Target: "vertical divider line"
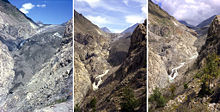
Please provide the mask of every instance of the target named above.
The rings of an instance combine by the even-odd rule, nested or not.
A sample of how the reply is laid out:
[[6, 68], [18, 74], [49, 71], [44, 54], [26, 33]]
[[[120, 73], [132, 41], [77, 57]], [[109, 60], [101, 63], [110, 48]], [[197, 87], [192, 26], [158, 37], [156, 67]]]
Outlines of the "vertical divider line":
[[[72, 32], [72, 37], [73, 35], [72, 39], [73, 43], [72, 45], [73, 49], [72, 47], [73, 55], [72, 53], [73, 62], [73, 66], [72, 64], [73, 70], [73, 80], [72, 78], [73, 82], [72, 85], [73, 83], [73, 89], [72, 93], [73, 97], [72, 95], [73, 101], [72, 100], [73, 104], [73, 109], [74, 107], [74, 72], [75, 74], [74, 69], [74, 0], [72, 2], [72, 7], [73, 5], [72, 10], [72, 14], [73, 14], [72, 18], [73, 16], [72, 23], [73, 27]], [[74, 112], [74, 108], [73, 111]]]
[[148, 11], [149, 13], [148, 9], [149, 11], [148, 7], [149, 5], [148, 4], [148, 0], [146, 0], [147, 13], [146, 17], [147, 15], [146, 19], [147, 18], [146, 28], [147, 32], [146, 30], [147, 36], [146, 42], [147, 40], [146, 44], [147, 42], [146, 47], [146, 51], [147, 49], [146, 54], [146, 56], [147, 60], [146, 58], [147, 62], [146, 65], [147, 63], [146, 67], [147, 71], [146, 69], [146, 76], [147, 74], [146, 79], [146, 84], [147, 82], [146, 86], [147, 90], [147, 92], [146, 96], [147, 94], [146, 101], [147, 99], [146, 103], [147, 107], [146, 105], [147, 110], [146, 108], [147, 112], [148, 112], [148, 29], [149, 31], [148, 26]]

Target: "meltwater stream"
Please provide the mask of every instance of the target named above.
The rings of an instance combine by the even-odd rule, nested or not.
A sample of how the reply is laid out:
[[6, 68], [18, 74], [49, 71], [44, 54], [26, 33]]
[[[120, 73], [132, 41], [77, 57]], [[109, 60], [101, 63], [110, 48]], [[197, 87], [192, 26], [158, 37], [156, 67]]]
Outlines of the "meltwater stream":
[[[182, 62], [182, 64], [181, 62], [179, 66], [172, 69], [171, 74], [170, 73], [168, 77], [170, 82], [172, 82], [178, 75], [178, 69], [182, 68], [185, 64], [187, 62]], [[194, 55], [190, 57], [188, 62], [187, 63], [194, 59], [198, 57], [198, 53], [194, 53]]]
[[95, 79], [99, 79], [98, 84], [97, 82], [97, 85], [95, 81], [92, 86], [93, 86], [93, 89], [94, 91], [98, 89], [98, 88], [101, 84], [102, 83], [102, 79], [101, 78], [105, 76], [109, 71], [110, 70], [106, 70], [103, 74], [97, 76]]

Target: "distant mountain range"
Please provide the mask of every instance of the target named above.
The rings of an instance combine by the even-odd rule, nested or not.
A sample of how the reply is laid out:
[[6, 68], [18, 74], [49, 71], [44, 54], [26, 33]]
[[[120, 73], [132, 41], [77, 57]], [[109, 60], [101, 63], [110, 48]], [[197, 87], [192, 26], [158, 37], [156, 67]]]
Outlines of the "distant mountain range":
[[208, 26], [212, 23], [213, 19], [217, 16], [215, 15], [214, 15], [209, 18], [203, 21], [199, 24], [196, 26], [200, 28]]
[[194, 28], [195, 26], [187, 23], [187, 22], [183, 20], [179, 20], [179, 22], [190, 28]]
[[212, 16], [198, 24], [198, 25], [195, 26], [187, 23], [187, 22], [183, 20], [179, 20], [179, 22], [190, 28], [197, 28], [210, 27], [208, 26], [212, 23], [213, 19], [217, 16], [215, 15]]

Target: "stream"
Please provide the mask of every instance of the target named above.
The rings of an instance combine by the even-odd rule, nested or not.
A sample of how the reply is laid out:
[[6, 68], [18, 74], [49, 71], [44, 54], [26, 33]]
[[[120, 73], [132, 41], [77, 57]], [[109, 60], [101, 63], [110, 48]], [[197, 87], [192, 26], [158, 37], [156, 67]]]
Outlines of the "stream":
[[97, 82], [97, 85], [95, 81], [92, 86], [93, 86], [93, 89], [94, 91], [98, 89], [98, 88], [102, 83], [102, 77], [104, 77], [109, 71], [110, 70], [106, 70], [103, 74], [97, 76], [95, 79], [99, 79], [98, 84]]

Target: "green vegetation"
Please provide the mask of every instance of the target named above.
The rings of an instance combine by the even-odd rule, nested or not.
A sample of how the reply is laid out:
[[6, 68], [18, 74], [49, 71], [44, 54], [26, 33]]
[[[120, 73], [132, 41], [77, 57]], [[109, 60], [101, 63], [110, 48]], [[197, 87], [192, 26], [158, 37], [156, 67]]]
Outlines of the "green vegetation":
[[96, 107], [97, 101], [95, 97], [90, 101], [90, 107], [92, 108], [93, 112], [97, 111], [96, 110]]
[[207, 57], [205, 66], [202, 68], [196, 76], [198, 78], [200, 78], [202, 83], [200, 93], [199, 91], [199, 96], [202, 97], [206, 95], [210, 95], [214, 92], [213, 91], [210, 87], [211, 82], [216, 78], [220, 76], [220, 66], [219, 68], [220, 62], [220, 58], [219, 56], [215, 54], [212, 54]]
[[150, 101], [153, 105], [154, 103], [156, 108], [164, 107], [166, 105], [167, 101], [160, 91], [159, 92], [159, 88], [155, 88], [157, 89], [153, 90], [153, 94], [150, 96], [149, 101], [149, 103]]
[[74, 112], [82, 112], [82, 111], [78, 104], [76, 104], [76, 106], [74, 108]]
[[65, 98], [61, 98], [63, 99], [59, 99], [55, 101], [55, 104], [60, 104], [58, 103], [66, 102], [68, 100]]
[[139, 104], [139, 101], [135, 98], [134, 93], [134, 91], [133, 90], [129, 88], [125, 88], [124, 90], [123, 88], [122, 99], [122, 103], [120, 104], [121, 106], [121, 111], [124, 112], [134, 112], [135, 110], [135, 108], [137, 108]]
[[170, 88], [170, 91], [173, 98], [175, 96], [175, 92], [176, 88], [175, 84], [171, 84], [169, 90]]
[[188, 89], [188, 84], [186, 83], [184, 83], [184, 89]]

